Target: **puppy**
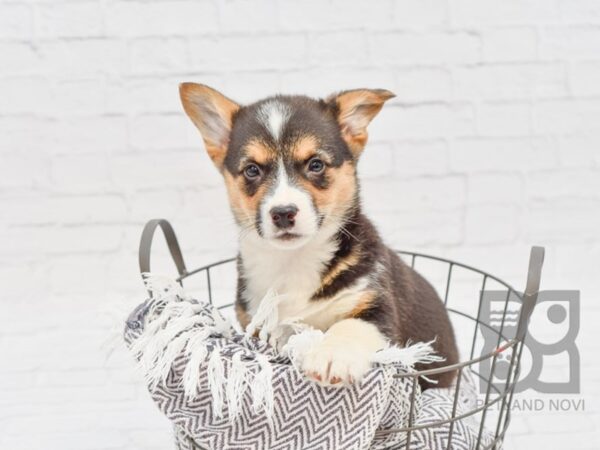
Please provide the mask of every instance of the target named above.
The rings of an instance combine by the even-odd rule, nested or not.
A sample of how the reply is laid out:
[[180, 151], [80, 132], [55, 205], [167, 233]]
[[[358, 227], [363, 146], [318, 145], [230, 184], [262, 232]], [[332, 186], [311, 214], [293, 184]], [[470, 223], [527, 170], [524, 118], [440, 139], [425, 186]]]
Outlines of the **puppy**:
[[[367, 126], [393, 94], [386, 90], [357, 89], [333, 95], [323, 101], [301, 96], [274, 96], [243, 107], [208, 86], [184, 82], [180, 87], [180, 95], [185, 111], [201, 133], [208, 154], [224, 178], [233, 215], [241, 230], [238, 260], [238, 285], [236, 312], [241, 325], [245, 328], [270, 289], [283, 296], [278, 308], [279, 320], [294, 318], [325, 332], [324, 341], [303, 357], [303, 370], [306, 375], [326, 385], [339, 385], [358, 381], [369, 370], [373, 353], [391, 343], [403, 345], [409, 340], [414, 342], [435, 340], [434, 348], [446, 361], [421, 368], [453, 364], [458, 360], [454, 334], [445, 308], [432, 286], [383, 243], [372, 223], [361, 213], [356, 166], [367, 141]], [[449, 386], [455, 374], [451, 372], [431, 377], [439, 387]], [[420, 380], [422, 388], [430, 387], [428, 380]]]

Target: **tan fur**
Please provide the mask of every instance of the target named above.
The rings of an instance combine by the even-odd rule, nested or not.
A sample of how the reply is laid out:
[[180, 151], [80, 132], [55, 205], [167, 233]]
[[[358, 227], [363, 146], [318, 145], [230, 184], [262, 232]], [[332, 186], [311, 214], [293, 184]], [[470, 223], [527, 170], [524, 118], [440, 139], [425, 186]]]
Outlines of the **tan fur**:
[[329, 98], [336, 103], [339, 110], [338, 119], [341, 129], [343, 138], [346, 142], [353, 154], [358, 157], [364, 148], [368, 139], [367, 126], [382, 108], [384, 103], [395, 96], [392, 92], [381, 89], [374, 90], [364, 89], [358, 89], [356, 90], [346, 91]]
[[377, 292], [371, 290], [369, 291], [365, 291], [359, 300], [358, 304], [354, 308], [348, 315], [350, 318], [358, 316], [363, 312], [367, 310], [371, 305], [371, 303], [375, 300], [377, 296]]
[[238, 322], [240, 323], [241, 327], [245, 330], [251, 320], [251, 317], [249, 313], [242, 308], [241, 308], [239, 304], [235, 304], [235, 310]]
[[310, 194], [313, 198], [315, 203], [319, 209], [327, 211], [336, 216], [342, 216], [349, 208], [356, 194], [356, 181], [354, 165], [351, 162], [347, 161], [338, 168], [331, 167], [327, 169], [327, 176], [331, 183], [328, 188], [323, 190], [316, 187], [306, 180], [300, 180], [299, 182]]
[[251, 196], [246, 195], [242, 186], [244, 182], [243, 176], [239, 175], [235, 176], [227, 172], [223, 172], [223, 175], [230, 203], [234, 214], [238, 221], [252, 223], [254, 219], [262, 198], [267, 190], [267, 186], [261, 186], [255, 194]]
[[[244, 150], [246, 157], [241, 162], [241, 166], [243, 166], [249, 161], [253, 161], [261, 165], [264, 165], [271, 160], [275, 159], [276, 151], [266, 146], [261, 142], [257, 140], [253, 140], [244, 146]], [[244, 167], [240, 167], [240, 171], [241, 169]]]
[[361, 257], [359, 247], [345, 258], [338, 261], [336, 265], [323, 275], [320, 290], [322, 290], [326, 287], [342, 272], [350, 268], [359, 262]]
[[[201, 133], [205, 144], [206, 150], [212, 160], [221, 171], [226, 154], [234, 114], [239, 110], [240, 106], [217, 91], [207, 86], [195, 83], [182, 83], [180, 86], [180, 97], [185, 111]], [[208, 117], [214, 117], [209, 114], [204, 114], [208, 110], [213, 111], [218, 117], [218, 123], [219, 127], [215, 127], [216, 123], [209, 123]], [[214, 132], [222, 127], [223, 133]]]
[[306, 161], [317, 153], [317, 149], [318, 143], [316, 137], [308, 135], [301, 138], [299, 140], [295, 145], [292, 152], [293, 158], [297, 161], [302, 162]]

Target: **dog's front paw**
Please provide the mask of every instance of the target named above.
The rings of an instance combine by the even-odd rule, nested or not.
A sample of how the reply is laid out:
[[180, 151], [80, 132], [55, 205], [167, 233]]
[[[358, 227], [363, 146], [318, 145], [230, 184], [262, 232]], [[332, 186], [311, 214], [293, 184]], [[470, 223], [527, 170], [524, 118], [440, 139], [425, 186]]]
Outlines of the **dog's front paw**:
[[344, 384], [350, 384], [360, 381], [366, 373], [371, 367], [371, 360], [374, 353], [366, 348], [361, 348], [361, 345], [355, 341], [349, 341], [330, 337], [326, 337], [323, 341], [306, 353], [303, 358], [302, 365], [302, 370], [306, 376], [326, 386], [340, 386]]

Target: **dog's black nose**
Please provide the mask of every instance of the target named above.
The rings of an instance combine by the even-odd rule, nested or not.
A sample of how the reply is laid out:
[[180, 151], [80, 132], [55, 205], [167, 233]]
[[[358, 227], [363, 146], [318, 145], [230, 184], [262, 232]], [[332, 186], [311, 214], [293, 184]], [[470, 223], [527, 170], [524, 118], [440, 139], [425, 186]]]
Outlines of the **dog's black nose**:
[[299, 209], [294, 205], [286, 205], [284, 206], [280, 206], [274, 207], [270, 210], [270, 214], [274, 225], [278, 228], [283, 229], [291, 228], [295, 222], [295, 217]]

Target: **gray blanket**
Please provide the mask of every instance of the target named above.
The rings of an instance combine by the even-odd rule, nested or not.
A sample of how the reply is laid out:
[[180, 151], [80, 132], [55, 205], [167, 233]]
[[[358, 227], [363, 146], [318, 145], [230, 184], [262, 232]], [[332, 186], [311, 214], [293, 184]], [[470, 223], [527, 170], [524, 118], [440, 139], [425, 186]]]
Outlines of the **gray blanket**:
[[[129, 317], [125, 330], [125, 340], [139, 362], [153, 400], [174, 425], [176, 446], [180, 450], [215, 449], [291, 449], [366, 449], [405, 448], [408, 433], [385, 433], [386, 430], [408, 426], [412, 386], [411, 379], [394, 377], [398, 372], [411, 370], [398, 364], [375, 366], [360, 383], [344, 388], [322, 387], [303, 377], [285, 356], [276, 353], [268, 344], [235, 331], [213, 306], [164, 289], [162, 294], [141, 304]], [[426, 424], [449, 418], [452, 411], [454, 388], [416, 391], [413, 418], [415, 424]], [[410, 449], [447, 449], [449, 424], [415, 430], [410, 437]], [[472, 417], [455, 422], [451, 449], [475, 449], [479, 427]], [[465, 372], [459, 394], [457, 415], [473, 409], [476, 398], [476, 390], [470, 376]], [[481, 448], [485, 448], [494, 437], [485, 430]]]

